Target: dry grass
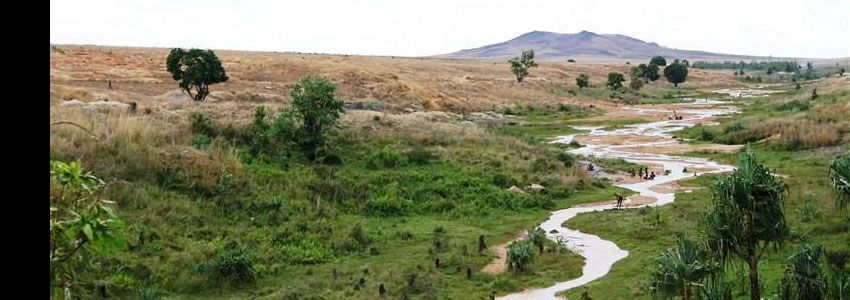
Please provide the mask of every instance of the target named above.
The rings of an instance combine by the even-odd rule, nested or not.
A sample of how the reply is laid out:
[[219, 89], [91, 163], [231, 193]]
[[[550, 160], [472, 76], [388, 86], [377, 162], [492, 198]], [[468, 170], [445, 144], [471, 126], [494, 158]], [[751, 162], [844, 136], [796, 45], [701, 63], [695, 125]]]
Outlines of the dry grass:
[[[286, 102], [289, 97], [288, 86], [300, 76], [311, 74], [322, 74], [331, 78], [338, 86], [338, 93], [342, 99], [353, 101], [379, 101], [388, 103], [393, 109], [410, 108], [416, 110], [441, 110], [459, 112], [474, 110], [489, 110], [496, 106], [511, 105], [515, 103], [542, 105], [567, 102], [575, 104], [596, 102], [590, 96], [568, 94], [566, 87], [573, 87], [577, 76], [582, 73], [590, 75], [591, 86], [604, 87], [608, 72], [628, 73], [629, 66], [622, 62], [540, 62], [540, 67], [532, 70], [530, 77], [520, 84], [516, 82], [505, 61], [383, 57], [255, 52], [217, 51], [230, 77], [229, 82], [212, 86], [213, 97], [228, 101], [239, 99], [230, 95], [251, 93], [269, 99], [279, 98]], [[167, 49], [151, 49], [80, 46], [51, 46], [62, 51], [52, 50], [50, 54], [50, 85], [64, 85], [104, 92], [109, 79], [113, 79], [115, 90], [134, 95], [155, 96], [176, 90], [176, 85], [165, 70], [164, 66]], [[711, 86], [735, 84], [734, 78], [726, 72], [693, 69], [685, 85], [700, 89]], [[662, 79], [650, 85], [670, 85]]]

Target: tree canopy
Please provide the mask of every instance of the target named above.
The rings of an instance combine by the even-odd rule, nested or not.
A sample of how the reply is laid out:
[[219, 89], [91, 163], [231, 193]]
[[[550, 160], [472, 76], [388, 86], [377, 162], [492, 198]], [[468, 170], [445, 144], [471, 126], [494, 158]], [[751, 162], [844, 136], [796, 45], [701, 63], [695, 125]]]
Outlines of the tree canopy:
[[[209, 85], [227, 81], [228, 79], [225, 71], [216, 55], [210, 50], [191, 49], [187, 51], [180, 48], [174, 48], [169, 53], [166, 63], [167, 71], [171, 73], [174, 80], [178, 82], [180, 88], [189, 94], [195, 101], [203, 101], [209, 93]], [[195, 94], [191, 93], [194, 88]]]
[[679, 83], [685, 82], [688, 74], [688, 68], [681, 63], [676, 60], [671, 64], [664, 68], [664, 75], [669, 82], [673, 83], [676, 88]]
[[660, 56], [654, 56], [650, 61], [651, 64], [654, 64], [658, 66], [666, 66], [667, 64], [666, 60], [664, 57]]
[[612, 72], [608, 74], [608, 79], [606, 85], [607, 86], [611, 88], [612, 90], [616, 90], [622, 87], [622, 82], [626, 81], [622, 73]]
[[534, 52], [532, 48], [527, 50], [523, 51], [520, 57], [515, 57], [509, 61], [511, 65], [511, 69], [516, 77], [518, 82], [522, 82], [525, 77], [529, 75], [529, 69], [538, 66], [536, 62], [534, 62]]

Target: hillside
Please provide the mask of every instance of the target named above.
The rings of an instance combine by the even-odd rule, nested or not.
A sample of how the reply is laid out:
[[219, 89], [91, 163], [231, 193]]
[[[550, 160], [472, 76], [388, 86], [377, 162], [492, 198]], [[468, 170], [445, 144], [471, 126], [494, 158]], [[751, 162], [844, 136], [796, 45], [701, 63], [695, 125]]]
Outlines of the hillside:
[[672, 49], [631, 37], [617, 34], [598, 34], [587, 31], [583, 31], [573, 34], [538, 31], [532, 31], [505, 42], [474, 48], [436, 56], [447, 58], [504, 59], [512, 58], [525, 49], [535, 49], [536, 58], [543, 60], [563, 60], [567, 59], [602, 60], [649, 59], [657, 54], [670, 58], [717, 60], [743, 60], [758, 59], [763, 57], [714, 53], [702, 51]]

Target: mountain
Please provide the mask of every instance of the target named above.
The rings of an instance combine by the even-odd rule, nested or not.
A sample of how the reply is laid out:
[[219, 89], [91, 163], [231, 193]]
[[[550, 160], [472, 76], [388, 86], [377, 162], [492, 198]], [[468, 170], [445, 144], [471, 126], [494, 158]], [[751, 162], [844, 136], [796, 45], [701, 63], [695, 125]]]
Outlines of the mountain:
[[614, 34], [598, 34], [587, 31], [571, 34], [540, 31], [532, 31], [505, 42], [434, 56], [436, 57], [453, 58], [496, 59], [508, 59], [519, 55], [523, 50], [534, 49], [536, 59], [543, 60], [559, 60], [570, 59], [601, 60], [642, 59], [647, 60], [656, 55], [660, 55], [671, 60], [676, 58], [687, 59], [724, 60], [756, 59], [761, 57], [753, 56], [722, 54], [702, 51], [671, 49], [624, 35]]

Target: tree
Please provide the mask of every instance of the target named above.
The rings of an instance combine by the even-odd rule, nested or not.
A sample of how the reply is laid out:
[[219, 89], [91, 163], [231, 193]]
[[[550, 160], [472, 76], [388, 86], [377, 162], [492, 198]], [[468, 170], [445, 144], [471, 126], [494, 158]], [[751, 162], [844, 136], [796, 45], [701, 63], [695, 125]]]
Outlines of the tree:
[[648, 81], [645, 76], [648, 67], [644, 64], [640, 64], [639, 66], [633, 67], [630, 70], [630, 82], [629, 87], [634, 90], [638, 90], [643, 87], [645, 81]]
[[527, 232], [528, 238], [530, 242], [538, 247], [540, 253], [543, 252], [546, 239], [545, 232], [543, 229], [539, 227], [535, 229], [528, 229]]
[[608, 74], [608, 80], [606, 84], [606, 86], [610, 87], [612, 90], [616, 90], [622, 87], [622, 82], [626, 81], [622, 73], [612, 72]]
[[773, 73], [773, 68], [771, 67], [772, 68], [768, 68], [768, 70], [766, 72], [767, 75], [772, 75]]
[[667, 64], [665, 58], [661, 56], [654, 56], [650, 61], [651, 64], [654, 64], [658, 66], [666, 66]]
[[296, 119], [300, 121], [300, 126], [295, 132], [295, 140], [300, 146], [309, 160], [314, 160], [316, 156], [316, 151], [326, 143], [325, 135], [337, 123], [340, 113], [344, 112], [344, 105], [343, 101], [335, 99], [334, 95], [336, 86], [323, 76], [303, 76], [291, 87], [292, 111]]
[[841, 68], [839, 71], [839, 76], [844, 76], [842, 75], [846, 72], [845, 68]]
[[677, 61], [675, 61], [666, 67], [663, 72], [668, 81], [674, 84], [674, 87], [677, 87], [679, 83], [685, 82], [688, 72], [688, 68], [683, 65]]
[[804, 245], [799, 247], [795, 253], [788, 258], [786, 268], [786, 277], [789, 281], [794, 283], [795, 288], [794, 293], [797, 297], [794, 299], [803, 300], [819, 300], [824, 298], [825, 284], [820, 264], [821, 256], [823, 256], [823, 247], [819, 246], [813, 248], [807, 245]]
[[685, 67], [690, 67], [690, 64], [688, 60], [686, 59], [684, 59], [683, 62], [682, 62]]
[[[167, 71], [171, 73], [173, 79], [177, 81], [180, 87], [197, 101], [203, 101], [209, 93], [209, 85], [227, 81], [228, 78], [219, 60], [214, 53], [210, 50], [190, 49], [188, 52], [180, 48], [173, 48], [169, 54], [166, 61], [167, 67]], [[194, 88], [195, 94], [191, 94]]]
[[830, 166], [830, 170], [829, 175], [835, 195], [835, 207], [839, 209], [845, 209], [850, 203], [850, 155], [845, 155], [834, 160]]
[[587, 87], [589, 83], [589, 77], [585, 74], [580, 74], [576, 79], [576, 83], [580, 90], [584, 87]]
[[81, 272], [91, 267], [98, 254], [125, 246], [119, 232], [123, 224], [114, 213], [111, 207], [112, 202], [100, 198], [106, 186], [103, 181], [88, 172], [84, 172], [80, 162], [67, 163], [60, 161], [50, 160], [50, 289], [51, 299], [69, 299], [73, 285], [77, 282]]
[[509, 61], [511, 65], [511, 69], [516, 77], [518, 82], [522, 82], [525, 77], [529, 75], [529, 68], [536, 67], [538, 66], [536, 62], [534, 62], [534, 53], [533, 49], [529, 49], [522, 52], [521, 57], [515, 57]]
[[750, 293], [752, 300], [760, 300], [758, 264], [761, 257], [770, 246], [780, 245], [789, 235], [789, 229], [785, 221], [784, 204], [784, 195], [787, 189], [786, 185], [775, 173], [758, 163], [751, 152], [744, 152], [739, 157], [739, 167], [731, 174], [720, 179], [712, 185], [713, 199], [713, 211], [703, 216], [703, 220], [709, 247], [723, 263], [728, 263], [733, 256], [743, 260], [749, 267]]
[[660, 78], [658, 65], [651, 63], [646, 67], [644, 77], [648, 79], [653, 82]]
[[651, 269], [651, 284], [650, 288], [653, 294], [659, 295], [670, 298], [677, 294], [681, 296], [683, 300], [690, 300], [695, 295], [692, 291], [692, 286], [697, 286], [700, 281], [717, 271], [719, 269], [715, 265], [708, 260], [708, 251], [695, 243], [691, 239], [686, 236], [679, 236], [676, 241], [678, 246], [674, 249], [669, 248], [660, 255], [656, 260], [656, 266]]
[[532, 243], [525, 239], [517, 241], [510, 244], [507, 249], [506, 261], [508, 268], [513, 270], [518, 273], [529, 269], [531, 265], [535, 260], [536, 258]]

